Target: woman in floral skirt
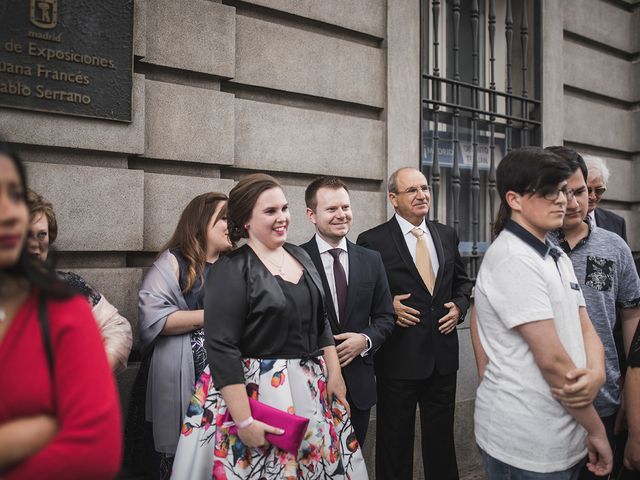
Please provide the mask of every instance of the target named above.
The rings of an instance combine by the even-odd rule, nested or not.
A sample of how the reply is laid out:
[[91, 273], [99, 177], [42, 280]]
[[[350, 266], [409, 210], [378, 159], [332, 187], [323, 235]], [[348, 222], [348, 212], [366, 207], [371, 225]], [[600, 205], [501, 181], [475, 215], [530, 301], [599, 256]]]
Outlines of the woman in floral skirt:
[[[245, 178], [231, 191], [228, 204], [229, 234], [233, 240], [248, 238], [247, 244], [214, 264], [205, 284], [205, 332], [209, 366], [199, 379], [182, 430], [172, 474], [173, 479], [367, 479], [366, 467], [347, 413], [346, 391], [331, 333], [324, 311], [324, 294], [319, 276], [307, 254], [300, 248], [285, 242], [290, 219], [287, 201], [279, 184], [269, 175], [255, 174]], [[252, 418], [248, 397], [271, 406], [309, 419], [307, 430], [297, 453], [290, 453], [269, 444], [264, 434], [282, 434], [281, 430]], [[237, 432], [224, 423], [227, 410], [237, 427]]]

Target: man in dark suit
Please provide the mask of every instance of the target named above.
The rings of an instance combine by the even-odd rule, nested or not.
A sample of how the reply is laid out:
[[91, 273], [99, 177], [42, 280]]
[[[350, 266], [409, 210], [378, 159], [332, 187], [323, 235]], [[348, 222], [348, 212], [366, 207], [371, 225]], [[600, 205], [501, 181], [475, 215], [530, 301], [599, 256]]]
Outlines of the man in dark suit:
[[367, 432], [371, 407], [376, 403], [376, 392], [373, 362], [373, 354], [391, 334], [394, 328], [394, 314], [390, 292], [382, 261], [378, 253], [355, 245], [345, 238], [352, 224], [352, 214], [348, 189], [342, 181], [334, 177], [319, 177], [307, 187], [305, 194], [308, 218], [315, 225], [316, 233], [309, 242], [301, 245], [310, 255], [322, 279], [327, 299], [327, 312], [336, 343], [339, 358], [347, 388], [347, 397], [351, 410], [351, 419], [358, 442], [363, 445]]
[[611, 211], [598, 207], [599, 204], [607, 188], [607, 184], [610, 174], [609, 170], [604, 162], [601, 158], [593, 156], [585, 155], [584, 160], [587, 165], [588, 173], [587, 185], [589, 197], [588, 198], [588, 214], [592, 221], [599, 227], [617, 234], [627, 242], [626, 229], [626, 223], [624, 218]]
[[[626, 229], [626, 222], [624, 218], [611, 211], [601, 208], [595, 208], [594, 210], [595, 222], [597, 226], [617, 234], [627, 242]], [[589, 192], [590, 197], [592, 196], [592, 192], [595, 188], [592, 190], [590, 187]]]
[[472, 286], [459, 253], [457, 235], [451, 227], [426, 220], [430, 204], [430, 189], [424, 174], [413, 168], [402, 168], [391, 175], [388, 187], [388, 197], [396, 212], [389, 221], [361, 234], [356, 243], [380, 252], [390, 285], [398, 327], [375, 357], [378, 396], [376, 446], [376, 477], [386, 480], [410, 480], [412, 476], [414, 429], [416, 406], [420, 406], [422, 449], [425, 477], [430, 480], [458, 480], [453, 430], [458, 354], [457, 324], [464, 320]]

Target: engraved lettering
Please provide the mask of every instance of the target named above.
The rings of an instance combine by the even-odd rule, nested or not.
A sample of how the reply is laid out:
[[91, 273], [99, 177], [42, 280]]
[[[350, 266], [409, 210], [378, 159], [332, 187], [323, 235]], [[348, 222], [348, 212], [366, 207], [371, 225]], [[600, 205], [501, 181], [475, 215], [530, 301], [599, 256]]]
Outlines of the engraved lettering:
[[36, 71], [37, 76], [42, 78], [49, 79], [57, 81], [65, 81], [71, 83], [83, 85], [89, 85], [89, 77], [80, 73], [71, 73], [50, 69], [45, 65], [41, 64], [37, 64]]
[[0, 81], [0, 94], [5, 94], [21, 96], [27, 97], [31, 95], [31, 89], [26, 85], [20, 82], [15, 82], [11, 81], [5, 82]]
[[4, 47], [7, 52], [11, 52], [19, 54], [23, 52], [23, 48], [21, 44], [17, 43], [12, 39], [8, 40], [10, 41], [5, 42]]
[[32, 70], [30, 66], [18, 64], [14, 64], [9, 62], [0, 61], [0, 73], [7, 73], [28, 76], [32, 76]]
[[63, 101], [73, 103], [81, 103], [87, 105], [91, 103], [91, 99], [88, 95], [79, 93], [60, 90], [52, 90], [48, 89], [42, 85], [37, 85], [35, 89], [36, 93], [36, 98], [42, 98], [57, 101]]

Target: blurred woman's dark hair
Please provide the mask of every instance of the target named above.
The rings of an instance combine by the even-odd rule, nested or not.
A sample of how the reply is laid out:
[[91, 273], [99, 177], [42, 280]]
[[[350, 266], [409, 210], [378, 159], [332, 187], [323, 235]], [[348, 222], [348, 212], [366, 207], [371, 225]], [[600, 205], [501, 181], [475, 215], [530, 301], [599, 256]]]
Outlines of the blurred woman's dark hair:
[[[77, 293], [58, 277], [53, 268], [43, 263], [28, 253], [26, 240], [23, 245], [19, 258], [16, 264], [10, 268], [6, 268], [0, 271], [0, 276], [7, 275], [18, 279], [22, 279], [28, 282], [30, 286], [39, 289], [45, 296], [60, 299], [73, 297], [72, 296]], [[0, 156], [4, 156], [10, 160], [16, 168], [25, 197], [26, 202], [27, 183], [26, 170], [23, 163], [17, 154], [6, 144], [0, 142]]]
[[507, 192], [512, 191], [519, 194], [539, 195], [543, 196], [554, 191], [560, 183], [571, 176], [572, 170], [565, 160], [553, 152], [537, 147], [523, 147], [512, 151], [504, 157], [498, 166], [496, 173], [497, 188], [500, 196], [501, 203], [494, 224], [493, 232], [494, 238], [503, 230], [507, 221], [511, 216], [511, 209], [507, 203], [506, 198]]

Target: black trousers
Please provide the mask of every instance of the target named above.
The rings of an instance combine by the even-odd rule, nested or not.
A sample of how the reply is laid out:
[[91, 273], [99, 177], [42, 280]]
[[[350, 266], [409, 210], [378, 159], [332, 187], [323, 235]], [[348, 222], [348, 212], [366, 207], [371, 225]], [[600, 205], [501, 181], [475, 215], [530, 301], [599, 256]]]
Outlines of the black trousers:
[[347, 392], [347, 400], [349, 404], [351, 413], [351, 423], [355, 433], [358, 442], [361, 447], [363, 447], [366, 438], [370, 416], [371, 409], [362, 410], [357, 408], [354, 404], [348, 390]]
[[457, 373], [442, 375], [434, 371], [427, 379], [409, 380], [386, 378], [377, 378], [377, 387], [378, 398], [377, 409], [376, 452], [376, 478], [387, 480], [411, 480], [413, 476], [413, 454], [416, 407], [420, 406], [420, 426], [422, 446], [422, 456], [426, 480], [459, 480], [454, 442], [454, 424], [456, 381]]

